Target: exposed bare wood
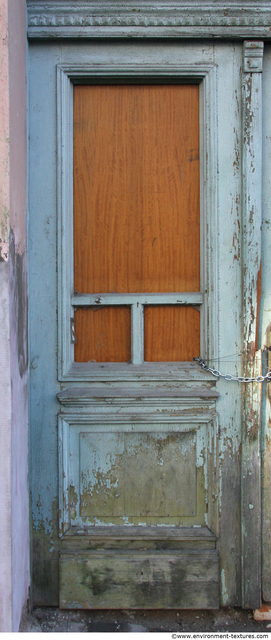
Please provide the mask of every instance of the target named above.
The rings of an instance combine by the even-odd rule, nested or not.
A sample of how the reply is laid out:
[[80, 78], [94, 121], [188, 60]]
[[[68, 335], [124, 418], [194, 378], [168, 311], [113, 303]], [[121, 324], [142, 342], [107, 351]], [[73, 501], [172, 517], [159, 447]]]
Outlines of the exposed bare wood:
[[117, 609], [131, 608], [135, 609], [180, 608], [218, 608], [218, 570], [219, 566], [218, 555], [215, 550], [180, 550], [164, 552], [95, 551], [70, 554], [63, 551], [60, 556], [60, 607], [65, 608], [85, 608], [96, 609], [104, 608]]
[[161, 363], [158, 370], [156, 363], [144, 363], [144, 365], [135, 365], [132, 367], [126, 363], [110, 363], [110, 369], [103, 364], [94, 365], [86, 363], [73, 363], [69, 372], [65, 378], [66, 383], [71, 381], [76, 382], [90, 380], [96, 384], [97, 381], [102, 382], [116, 380], [116, 375], [118, 380], [132, 381], [134, 383], [144, 379], [147, 382], [154, 381], [169, 382], [191, 380], [196, 384], [200, 381], [208, 383], [212, 382], [215, 386], [215, 380], [213, 376], [204, 371], [194, 362], [176, 363]]
[[[181, 403], [175, 414], [171, 406], [165, 403], [159, 408], [146, 405], [147, 412], [140, 414], [140, 406], [135, 406], [123, 414], [121, 408], [117, 411], [109, 402], [107, 407], [102, 397], [96, 410], [75, 412], [62, 414], [59, 418], [60, 449], [64, 451], [61, 460], [67, 466], [60, 470], [59, 502], [60, 506], [60, 535], [70, 527], [78, 525], [82, 528], [94, 525], [135, 525], [154, 526], [153, 532], [158, 530], [160, 525], [181, 526], [210, 526], [215, 528], [217, 503], [214, 497], [216, 493], [217, 461], [211, 449], [216, 447], [217, 435], [217, 422], [215, 413], [210, 410], [216, 399], [209, 398], [209, 411], [206, 406], [202, 413], [202, 400], [197, 399], [195, 405], [182, 414]], [[66, 522], [64, 494], [66, 485], [69, 487], [69, 514]], [[69, 425], [68, 434], [61, 426]]]
[[[195, 516], [197, 508], [196, 484], [196, 433], [192, 430], [187, 433], [161, 433], [158, 426], [157, 431], [131, 433], [123, 432], [107, 433], [105, 437], [100, 432], [80, 433], [79, 441], [80, 453], [80, 518], [84, 518], [131, 517], [140, 517], [144, 520], [152, 516], [161, 518], [180, 516]], [[105, 456], [108, 462], [104, 464]]]
[[71, 527], [64, 536], [69, 538], [75, 535], [82, 537], [92, 538], [98, 540], [103, 540], [107, 539], [114, 540], [124, 539], [127, 541], [138, 540], [145, 541], [149, 539], [160, 541], [172, 540], [176, 541], [204, 541], [202, 540], [216, 541], [217, 537], [206, 527], [175, 527], [165, 526], [154, 527], [130, 526], [115, 526], [113, 531], [107, 527], [96, 526], [87, 528]]
[[[271, 555], [270, 551], [271, 547], [270, 509], [271, 501], [271, 384], [266, 384], [267, 389], [263, 391], [263, 415], [265, 419], [265, 423], [263, 449], [263, 515], [262, 529], [263, 559], [262, 565], [263, 569], [262, 583], [263, 587], [263, 599], [266, 603], [271, 601]], [[265, 363], [269, 372], [271, 369], [271, 322], [266, 328], [265, 343], [266, 348], [264, 353], [265, 357]]]
[[107, 387], [103, 385], [103, 387], [77, 387], [67, 388], [59, 392], [57, 396], [61, 403], [66, 405], [70, 404], [83, 403], [96, 399], [107, 398], [113, 399], [118, 398], [123, 401], [126, 398], [132, 399], [133, 398], [144, 400], [145, 399], [155, 398], [156, 400], [160, 398], [164, 399], [168, 397], [173, 398], [197, 397], [202, 398], [216, 398], [220, 395], [215, 388], [197, 387], [194, 381], [194, 386], [189, 388], [182, 387], [166, 386], [148, 387], [145, 385], [144, 389], [129, 386], [128, 388], [122, 387]]

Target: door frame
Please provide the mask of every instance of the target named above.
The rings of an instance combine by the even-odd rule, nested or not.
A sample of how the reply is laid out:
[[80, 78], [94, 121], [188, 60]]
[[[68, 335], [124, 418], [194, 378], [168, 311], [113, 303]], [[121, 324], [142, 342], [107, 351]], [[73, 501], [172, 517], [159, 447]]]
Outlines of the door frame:
[[[217, 240], [217, 135], [216, 68], [215, 64], [172, 66], [160, 63], [149, 65], [114, 64], [108, 65], [103, 63], [76, 65], [62, 64], [57, 66], [57, 111], [58, 153], [57, 184], [58, 252], [58, 301], [59, 307], [58, 340], [59, 348], [58, 373], [60, 382], [83, 382], [99, 380], [133, 380], [141, 372], [146, 380], [154, 379], [167, 380], [169, 371], [167, 365], [158, 366], [159, 375], [154, 375], [154, 368], [146, 363], [142, 365], [105, 364], [101, 366], [74, 364], [73, 321], [71, 298], [73, 291], [73, 203], [72, 192], [73, 162], [72, 143], [73, 83], [148, 81], [198, 82], [200, 86], [200, 204], [201, 230], [201, 290], [203, 297], [201, 320], [201, 352], [208, 361], [218, 352], [217, 310], [218, 306]], [[257, 331], [259, 274], [261, 250], [261, 190], [262, 98], [261, 83], [263, 43], [247, 42], [243, 46], [243, 83], [242, 102], [243, 124], [242, 149], [243, 269], [243, 307], [244, 349], [250, 352], [250, 364], [244, 373], [248, 376], [261, 374], [261, 354], [257, 353], [256, 337]], [[261, 402], [261, 389], [250, 386], [244, 389], [243, 401], [242, 454], [241, 470], [242, 556], [242, 603], [244, 607], [259, 607], [261, 602], [261, 549], [259, 543], [261, 536], [261, 464], [260, 460]], [[175, 366], [170, 365], [171, 382]], [[251, 353], [251, 341], [255, 345]]]
[[[245, 2], [241, 9], [232, 2], [225, 17], [224, 8], [198, 2], [192, 8], [189, 2], [177, 8], [174, 2], [161, 6], [159, 1], [143, 10], [142, 3], [133, 4], [133, 12], [128, 4], [120, 3], [113, 8], [108, 1], [98, 8], [95, 3], [82, 3], [75, 9], [72, 3], [66, 2], [64, 10], [57, 1], [47, 3], [46, 7], [37, 0], [30, 0], [28, 4], [28, 37], [33, 38], [109, 38], [146, 37], [178, 39], [189, 37], [202, 38], [229, 38], [244, 41], [242, 111], [243, 115], [242, 160], [243, 290], [243, 348], [249, 362], [248, 368], [244, 370], [245, 375], [260, 373], [261, 354], [257, 349], [257, 319], [259, 315], [259, 295], [261, 244], [261, 150], [262, 137], [261, 116], [262, 107], [261, 80], [263, 49], [262, 42], [246, 42], [244, 38], [270, 38], [271, 9], [264, 3], [254, 8], [250, 2]], [[241, 470], [243, 531], [242, 536], [242, 607], [259, 607], [261, 600], [261, 478], [260, 436], [261, 418], [260, 414], [261, 400], [260, 387], [250, 386], [244, 387], [242, 426], [242, 466]], [[69, 107], [71, 96], [72, 81], [80, 71], [77, 67], [61, 65], [58, 69], [58, 115], [60, 126], [58, 130], [58, 213], [66, 215], [69, 204], [69, 183], [65, 188], [59, 177], [67, 175], [71, 146], [71, 123]], [[69, 349], [70, 325], [65, 330], [63, 340], [59, 376], [60, 381], [95, 380], [86, 374], [72, 375], [70, 371], [70, 359], [67, 355]], [[66, 154], [61, 146], [60, 130], [67, 137]], [[68, 310], [60, 306], [59, 327], [63, 326], [63, 314]], [[58, 234], [59, 256], [62, 250], [62, 226]], [[63, 282], [62, 273], [71, 266], [64, 264], [59, 284], [59, 293]], [[65, 228], [63, 242], [67, 242], [67, 235], [71, 230]], [[66, 254], [66, 260], [71, 260], [72, 254]], [[71, 290], [67, 301], [70, 308]], [[210, 140], [209, 147], [212, 153], [212, 144]], [[61, 296], [60, 305], [65, 304]], [[111, 380], [109, 372], [106, 379]], [[212, 117], [211, 122], [217, 127]], [[209, 112], [206, 105], [207, 117]]]
[[[71, 382], [103, 380], [132, 380], [140, 372], [146, 380], [151, 375], [158, 379], [167, 378], [168, 365], [157, 364], [158, 373], [154, 374], [154, 364], [133, 365], [109, 363], [104, 365], [74, 363], [74, 306], [86, 303], [96, 306], [106, 303], [95, 295], [74, 297], [73, 292], [73, 127], [73, 84], [86, 83], [164, 82], [168, 84], [190, 82], [200, 84], [200, 104], [199, 108], [200, 130], [200, 161], [201, 279], [201, 293], [182, 294], [183, 302], [201, 306], [201, 352], [205, 358], [210, 359], [218, 352], [217, 299], [217, 112], [216, 89], [216, 66], [212, 64], [171, 65], [163, 64], [162, 59], [155, 64], [115, 64], [107, 65], [102, 63], [75, 65], [62, 64], [57, 66], [57, 141], [58, 145], [57, 186], [58, 250], [58, 304], [59, 312], [58, 335], [58, 371], [59, 381]], [[172, 370], [181, 367], [171, 363], [170, 369], [172, 381]], [[180, 294], [176, 294], [176, 299], [180, 300]], [[172, 304], [174, 295], [170, 294]]]

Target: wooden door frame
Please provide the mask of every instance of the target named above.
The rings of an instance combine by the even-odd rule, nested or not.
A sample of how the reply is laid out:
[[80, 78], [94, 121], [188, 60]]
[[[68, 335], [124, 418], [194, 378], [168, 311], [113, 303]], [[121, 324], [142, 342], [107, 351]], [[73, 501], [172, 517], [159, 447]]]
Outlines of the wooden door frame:
[[[70, 65], [62, 64], [57, 66], [57, 106], [58, 155], [57, 182], [58, 254], [58, 304], [59, 312], [58, 335], [58, 372], [59, 380], [67, 382], [105, 380], [133, 380], [140, 374], [146, 379], [153, 376], [157, 379], [168, 379], [169, 372], [172, 381], [172, 371], [180, 369], [180, 365], [158, 365], [156, 374], [153, 364], [134, 365], [120, 364], [88, 364], [74, 363], [74, 347], [72, 336], [75, 306], [84, 304], [100, 305], [103, 300], [91, 295], [75, 297], [73, 293], [73, 174], [72, 130], [73, 115], [73, 83], [88, 82], [159, 82], [197, 82], [200, 86], [200, 206], [201, 228], [201, 293], [182, 294], [184, 303], [202, 305], [201, 322], [201, 351], [205, 358], [212, 359], [218, 350], [217, 301], [217, 112], [216, 89], [216, 66], [212, 64], [203, 64], [197, 63], [181, 66], [163, 64], [162, 58], [157, 64], [133, 65], [125, 62], [121, 65], [106, 65], [101, 63], [80, 65]], [[170, 294], [166, 303], [174, 303], [175, 298], [180, 300], [180, 294]], [[104, 303], [112, 303], [112, 295], [104, 295]], [[151, 295], [144, 294], [144, 299], [150, 304]]]
[[[138, 375], [138, 366], [121, 365], [85, 366], [73, 364], [73, 345], [70, 338], [73, 319], [70, 294], [73, 290], [73, 234], [72, 223], [73, 215], [72, 192], [72, 126], [73, 83], [83, 82], [140, 80], [191, 81], [201, 82], [200, 101], [201, 177], [201, 218], [202, 222], [201, 245], [202, 264], [201, 269], [201, 292], [206, 291], [201, 324], [201, 340], [203, 357], [210, 359], [217, 351], [218, 338], [217, 317], [217, 205], [216, 169], [217, 121], [215, 92], [216, 88], [216, 69], [214, 65], [175, 67], [156, 65], [133, 66], [129, 65], [62, 65], [57, 68], [58, 125], [58, 238], [59, 308], [60, 312], [59, 333], [59, 381], [93, 381], [101, 377], [105, 380], [116, 378], [126, 380]], [[261, 154], [261, 80], [263, 47], [262, 43], [245, 42], [244, 47], [243, 88], [243, 186], [242, 190], [243, 212], [243, 258], [244, 270], [243, 291], [244, 349], [250, 352], [250, 366], [245, 375], [260, 373], [259, 364], [261, 360], [256, 352], [257, 289], [261, 250]], [[259, 607], [261, 586], [261, 516], [260, 445], [260, 388], [254, 389], [250, 386], [246, 388], [244, 395], [242, 450], [242, 590], [243, 606]], [[167, 366], [159, 367], [159, 379], [167, 379]], [[153, 374], [153, 367], [143, 364], [145, 378]], [[251, 357], [251, 342], [254, 338], [254, 355]]]
[[[260, 308], [261, 273], [261, 236], [262, 214], [262, 90], [263, 42], [245, 41], [243, 45], [242, 112], [242, 187], [243, 277], [243, 350], [246, 355], [244, 375], [249, 377], [262, 375], [262, 352], [258, 348], [258, 328]], [[261, 528], [262, 524], [261, 505], [261, 384], [247, 384], [243, 389], [242, 453], [241, 464], [241, 483], [242, 563], [242, 603], [244, 608], [258, 608], [261, 603]]]
[[[232, 2], [225, 15], [224, 8], [200, 2], [179, 4], [173, 3], [150, 2], [147, 8], [143, 2], [133, 3], [132, 9], [129, 3], [120, 2], [112, 8], [111, 3], [106, 0], [98, 7], [96, 3], [80, 2], [75, 8], [73, 2], [66, 2], [65, 7], [55, 0], [48, 1], [45, 6], [41, 0], [28, 0], [28, 37], [45, 39], [58, 38], [137, 38], [156, 38], [158, 43], [161, 38], [179, 39], [181, 44], [183, 38], [229, 38], [244, 41], [242, 110], [243, 114], [242, 155], [243, 263], [243, 346], [250, 363], [244, 374], [260, 373], [259, 364], [262, 355], [257, 351], [257, 320], [259, 312], [259, 276], [261, 239], [261, 175], [262, 109], [261, 80], [263, 48], [262, 43], [245, 41], [252, 38], [270, 39], [271, 7], [263, 3], [253, 7], [250, 2], [238, 3]], [[60, 301], [59, 331], [61, 335], [60, 344], [59, 380], [64, 382], [93, 380], [97, 378], [97, 372], [92, 378], [89, 371], [71, 372], [70, 319], [71, 288], [66, 296], [63, 287], [65, 277], [71, 284], [72, 252], [65, 251], [70, 246], [72, 235], [70, 208], [71, 204], [71, 183], [65, 178], [71, 175], [72, 142], [71, 127], [72, 83], [86, 77], [88, 71], [87, 66], [60, 65], [57, 70], [58, 86], [58, 178], [59, 260], [62, 255], [59, 287]], [[242, 607], [259, 607], [261, 600], [261, 469], [260, 446], [260, 389], [251, 385], [244, 389], [242, 436], [242, 471], [241, 475], [242, 495]], [[212, 215], [216, 221], [216, 122], [212, 99], [204, 102], [204, 134], [209, 154], [209, 162], [203, 157], [205, 170], [202, 186], [205, 216]], [[211, 342], [207, 341], [205, 354], [211, 358], [212, 346], [217, 343], [216, 313], [217, 303], [217, 277], [215, 269], [206, 275], [210, 282], [213, 298], [210, 302]], [[210, 98], [215, 87], [215, 67], [203, 70], [203, 76], [197, 66], [198, 76], [207, 87], [206, 96]], [[210, 260], [210, 252], [217, 237], [215, 232], [211, 238], [206, 237], [207, 264], [216, 265], [216, 261]], [[119, 369], [119, 379], [130, 379], [130, 374]], [[192, 77], [193, 69], [184, 69], [184, 75], [187, 79]], [[105, 375], [109, 381], [116, 373], [115, 369]], [[170, 375], [161, 369], [162, 378], [166, 379]], [[175, 77], [182, 77], [182, 72], [178, 69]], [[105, 379], [104, 367], [99, 378]], [[142, 71], [137, 69], [137, 74], [141, 76]], [[90, 74], [95, 72], [92, 66]], [[108, 78], [109, 69], [105, 69]]]

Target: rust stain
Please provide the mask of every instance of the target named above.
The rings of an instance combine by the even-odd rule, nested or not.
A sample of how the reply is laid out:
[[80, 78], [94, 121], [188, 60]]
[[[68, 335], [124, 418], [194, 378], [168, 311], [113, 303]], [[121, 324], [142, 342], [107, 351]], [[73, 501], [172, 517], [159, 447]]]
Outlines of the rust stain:
[[257, 438], [259, 426], [259, 417], [258, 412], [251, 407], [249, 412], [246, 417], [247, 423], [247, 433], [249, 441], [250, 442], [252, 442]]
[[[249, 341], [251, 342], [247, 342], [246, 350], [246, 354], [247, 364], [249, 364], [251, 367], [251, 364], [253, 361], [255, 353], [255, 345], [254, 341]], [[247, 372], [246, 370], [246, 374], [247, 376]]]

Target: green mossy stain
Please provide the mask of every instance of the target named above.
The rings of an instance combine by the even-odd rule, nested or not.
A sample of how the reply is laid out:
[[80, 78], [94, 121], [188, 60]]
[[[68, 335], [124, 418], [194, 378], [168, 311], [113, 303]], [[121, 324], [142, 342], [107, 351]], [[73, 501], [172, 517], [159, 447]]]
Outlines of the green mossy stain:
[[100, 596], [104, 594], [109, 588], [112, 581], [114, 571], [106, 567], [101, 574], [101, 571], [97, 569], [90, 570], [86, 565], [82, 565], [82, 579], [81, 584], [86, 587], [92, 592], [93, 596]]
[[52, 516], [50, 521], [45, 522], [40, 518], [33, 527], [32, 536], [32, 589], [33, 605], [38, 606], [58, 606], [59, 598], [59, 559], [58, 516], [58, 499], [52, 501]]

